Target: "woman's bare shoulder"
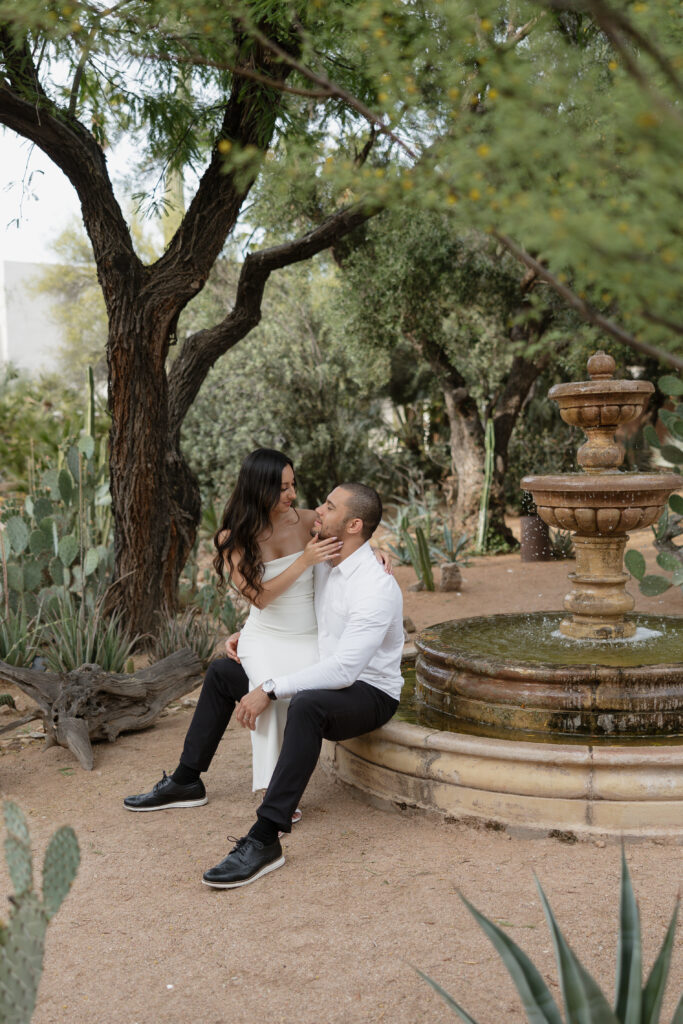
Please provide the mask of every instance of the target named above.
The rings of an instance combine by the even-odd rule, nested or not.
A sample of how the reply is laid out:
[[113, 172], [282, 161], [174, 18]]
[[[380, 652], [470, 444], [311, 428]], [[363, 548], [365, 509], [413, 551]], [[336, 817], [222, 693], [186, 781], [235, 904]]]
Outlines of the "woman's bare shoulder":
[[303, 508], [297, 508], [297, 512], [298, 512], [303, 522], [308, 525], [312, 525], [316, 518], [317, 514], [314, 510]]

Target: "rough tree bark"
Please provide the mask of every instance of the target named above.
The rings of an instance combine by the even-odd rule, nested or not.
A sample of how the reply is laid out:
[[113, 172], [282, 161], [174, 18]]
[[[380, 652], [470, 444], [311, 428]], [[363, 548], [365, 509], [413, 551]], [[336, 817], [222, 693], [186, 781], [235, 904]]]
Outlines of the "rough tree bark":
[[91, 740], [114, 741], [121, 732], [142, 730], [152, 725], [167, 704], [195, 688], [202, 674], [202, 664], [195, 653], [186, 648], [132, 675], [106, 673], [96, 665], [85, 665], [69, 673], [55, 673], [34, 669], [18, 668], [0, 661], [0, 678], [14, 684], [35, 701], [41, 711], [46, 735], [46, 746], [61, 745], [71, 750], [83, 768], [91, 771], [94, 761]]
[[505, 482], [508, 464], [508, 448], [511, 434], [533, 385], [550, 360], [546, 354], [533, 361], [518, 356], [514, 358], [503, 389], [496, 402], [493, 411], [494, 435], [494, 467], [489, 508], [489, 526], [509, 543], [516, 544], [515, 537], [505, 523]]
[[[429, 339], [418, 339], [412, 334], [412, 341], [429, 361], [441, 386], [448, 421], [452, 468], [457, 479], [456, 502], [451, 514], [458, 528], [470, 532], [476, 529], [479, 514], [485, 469], [485, 425], [465, 379], [448, 360], [446, 354]], [[514, 536], [505, 523], [505, 500], [504, 483], [507, 470], [509, 440], [514, 426], [535, 381], [548, 363], [549, 356], [544, 354], [532, 361], [520, 356], [514, 357], [503, 387], [486, 412], [494, 421], [494, 470], [489, 503], [489, 523], [508, 543], [517, 544]]]
[[[90, 239], [108, 315], [109, 402], [112, 421], [110, 444], [111, 491], [115, 534], [115, 600], [132, 632], [150, 632], [158, 609], [175, 607], [178, 578], [193, 545], [200, 512], [198, 484], [180, 450], [180, 427], [211, 365], [258, 324], [264, 287], [272, 271], [310, 257], [337, 242], [376, 211], [356, 206], [338, 211], [305, 236], [287, 244], [249, 255], [244, 263], [233, 308], [218, 325], [187, 338], [168, 376], [165, 359], [182, 309], [201, 290], [234, 225], [257, 172], [248, 181], [223, 172], [217, 141], [224, 139], [265, 151], [271, 140], [282, 94], [260, 83], [239, 81], [226, 101], [210, 160], [185, 216], [164, 255], [153, 266], [144, 266], [136, 255], [126, 221], [115, 198], [102, 149], [94, 137], [66, 107], [59, 108], [44, 92], [27, 41], [18, 42], [0, 27], [0, 52], [5, 72], [0, 81], [0, 122], [39, 146], [68, 177], [80, 199], [84, 223]], [[245, 64], [281, 84], [291, 69], [257, 46], [245, 58]]]

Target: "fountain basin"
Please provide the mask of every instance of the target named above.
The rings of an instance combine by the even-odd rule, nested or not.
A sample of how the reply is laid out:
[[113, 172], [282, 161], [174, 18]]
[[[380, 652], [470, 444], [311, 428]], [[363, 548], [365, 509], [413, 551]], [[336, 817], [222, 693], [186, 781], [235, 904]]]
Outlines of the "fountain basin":
[[417, 639], [416, 694], [419, 702], [444, 715], [445, 728], [458, 728], [458, 722], [476, 724], [480, 730], [498, 738], [513, 733], [534, 740], [581, 738], [585, 741], [627, 737], [629, 742], [654, 736], [683, 738], [683, 617], [633, 616], [630, 622], [646, 639], [592, 641], [588, 644], [562, 636], [559, 631], [564, 617], [559, 613], [537, 613], [528, 615], [502, 615], [445, 622], [424, 630]]
[[[506, 709], [499, 690], [494, 696], [504, 713], [487, 717], [480, 700], [478, 721], [466, 721], [419, 704], [418, 721], [403, 701], [396, 717], [381, 729], [347, 741], [323, 744], [322, 764], [331, 774], [385, 808], [433, 813], [447, 820], [509, 831], [517, 835], [556, 836], [567, 839], [656, 839], [683, 844], [683, 735], [672, 731], [654, 736], [623, 735], [598, 723], [599, 736], [582, 735], [564, 708], [534, 708], [520, 706], [522, 689], [543, 701], [556, 700], [567, 690], [583, 701], [582, 720], [597, 719], [588, 694], [595, 692], [624, 725], [631, 713], [650, 725], [658, 711], [646, 706], [654, 699], [678, 720], [683, 712], [683, 617], [635, 616], [637, 641], [603, 641], [593, 646], [592, 664], [586, 665], [586, 645], [555, 635], [561, 613], [539, 613], [529, 616], [502, 615], [450, 622], [423, 631], [418, 638], [421, 659], [425, 648], [440, 654], [447, 679], [461, 671], [469, 686], [473, 669], [494, 663], [481, 648], [485, 642], [495, 644], [500, 688], [513, 699]], [[490, 622], [493, 636], [465, 637], [469, 625]], [[552, 718], [573, 728], [570, 734], [544, 726]], [[521, 655], [514, 627], [524, 627], [525, 642]], [[577, 670], [584, 683], [571, 690]], [[514, 710], [527, 718], [513, 726]], [[456, 649], [442, 650], [457, 635]], [[657, 634], [637, 640], [643, 630]], [[534, 627], [529, 638], [529, 619]]]
[[577, 473], [552, 476], [527, 476], [521, 482], [522, 488], [533, 494], [539, 516], [550, 526], [584, 535], [623, 534], [652, 525], [660, 516], [670, 494], [681, 486], [681, 477], [675, 474], [643, 473], [630, 474], [612, 471], [600, 474]]

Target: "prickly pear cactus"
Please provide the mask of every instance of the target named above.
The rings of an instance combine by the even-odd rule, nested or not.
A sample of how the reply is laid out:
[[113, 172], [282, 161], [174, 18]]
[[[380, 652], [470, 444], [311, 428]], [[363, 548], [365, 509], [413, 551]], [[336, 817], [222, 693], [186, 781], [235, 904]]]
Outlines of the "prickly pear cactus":
[[6, 829], [5, 851], [8, 869], [15, 892], [10, 898], [12, 908], [8, 924], [0, 923], [0, 1020], [5, 1024], [29, 1024], [33, 1012], [43, 963], [45, 934], [47, 926], [68, 893], [77, 871], [80, 858], [78, 843], [73, 829], [67, 826], [61, 828], [52, 836], [45, 855], [43, 869], [42, 899], [34, 889], [32, 857], [29, 833], [25, 817], [19, 808], [11, 802], [4, 802], [4, 817]]

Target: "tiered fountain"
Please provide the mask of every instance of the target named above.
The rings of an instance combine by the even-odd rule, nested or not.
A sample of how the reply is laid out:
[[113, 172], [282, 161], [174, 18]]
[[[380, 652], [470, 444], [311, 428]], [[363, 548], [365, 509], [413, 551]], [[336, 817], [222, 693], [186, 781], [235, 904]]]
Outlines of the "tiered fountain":
[[531, 829], [628, 835], [661, 835], [683, 839], [683, 617], [631, 615], [635, 602], [626, 589], [623, 555], [629, 532], [654, 524], [682, 480], [675, 474], [621, 472], [624, 450], [614, 437], [616, 428], [640, 416], [654, 388], [649, 382], [614, 380], [615, 360], [600, 351], [588, 361], [589, 381], [555, 386], [550, 392], [566, 422], [582, 427], [588, 439], [578, 452], [579, 473], [525, 478], [521, 486], [532, 493], [540, 516], [547, 524], [573, 532], [577, 569], [569, 575], [574, 587], [565, 599], [566, 612], [491, 616], [446, 622], [423, 631], [417, 639], [416, 693], [420, 725], [396, 721], [376, 732], [329, 750], [339, 775], [379, 797], [399, 803]]

